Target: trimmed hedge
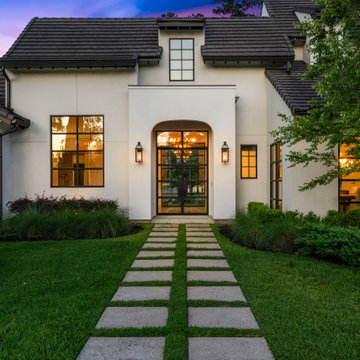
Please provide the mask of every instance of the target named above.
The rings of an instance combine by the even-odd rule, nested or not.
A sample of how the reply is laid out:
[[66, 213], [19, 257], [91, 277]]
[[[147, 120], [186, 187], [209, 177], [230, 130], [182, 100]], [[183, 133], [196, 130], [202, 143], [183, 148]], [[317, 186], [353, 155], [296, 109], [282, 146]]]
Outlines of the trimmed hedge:
[[296, 239], [295, 238], [295, 243], [299, 250], [301, 255], [310, 256], [318, 258], [337, 262], [341, 262], [356, 266], [360, 266], [360, 233], [358, 229], [350, 228], [346, 229], [339, 227], [331, 227], [321, 224], [308, 224], [303, 227], [301, 231], [303, 234]]

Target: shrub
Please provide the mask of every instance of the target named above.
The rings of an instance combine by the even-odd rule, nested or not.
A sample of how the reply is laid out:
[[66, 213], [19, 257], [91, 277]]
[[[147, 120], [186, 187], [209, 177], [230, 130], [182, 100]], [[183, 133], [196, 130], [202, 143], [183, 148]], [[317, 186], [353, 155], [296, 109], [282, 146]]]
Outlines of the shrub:
[[298, 233], [297, 223], [292, 216], [284, 217], [281, 221], [277, 221], [266, 223], [262, 223], [257, 212], [257, 216], [241, 211], [236, 214], [236, 218], [233, 227], [233, 241], [247, 247], [260, 250], [277, 251], [289, 253], [293, 253], [295, 249], [294, 240]]
[[322, 223], [327, 225], [330, 226], [343, 226], [343, 214], [342, 214], [335, 210], [329, 210], [326, 215], [322, 220]]
[[320, 216], [316, 215], [314, 212], [310, 211], [310, 212], [302, 217], [303, 222], [308, 223], [312, 223], [316, 224], [320, 223], [321, 219]]
[[342, 226], [349, 227], [347, 226], [354, 227], [360, 228], [360, 209], [353, 209], [355, 210], [350, 210], [346, 212], [342, 215]]
[[131, 231], [131, 227], [125, 215], [119, 211], [107, 208], [90, 212], [81, 210], [77, 211], [64, 210], [58, 211], [39, 210], [37, 207], [30, 207], [19, 214], [2, 222], [2, 227], [1, 232], [5, 238], [12, 235], [18, 240], [47, 240], [80, 239], [107, 238], [129, 234]]
[[41, 211], [60, 211], [64, 210], [83, 211], [93, 211], [107, 208], [115, 211], [119, 209], [117, 201], [113, 200], [94, 198], [86, 199], [82, 197], [78, 198], [75, 197], [71, 198], [66, 198], [66, 196], [56, 197], [52, 196], [48, 197], [37, 195], [33, 198], [25, 196], [14, 201], [8, 202], [7, 206], [12, 214], [19, 214], [32, 208], [36, 208]]
[[301, 231], [302, 235], [295, 239], [295, 245], [300, 249], [300, 254], [333, 261], [346, 263], [355, 266], [360, 266], [360, 233], [358, 229], [350, 228], [346, 229], [339, 227], [331, 227], [321, 224], [306, 224]]

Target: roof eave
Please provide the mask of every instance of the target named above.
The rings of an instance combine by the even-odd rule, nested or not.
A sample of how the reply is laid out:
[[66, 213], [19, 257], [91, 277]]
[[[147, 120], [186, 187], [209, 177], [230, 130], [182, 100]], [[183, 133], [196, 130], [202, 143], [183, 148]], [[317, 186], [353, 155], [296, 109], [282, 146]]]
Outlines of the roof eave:
[[25, 129], [29, 127], [30, 125], [30, 120], [1, 105], [0, 106], [0, 135], [4, 135], [4, 134], [9, 132], [14, 131], [17, 129]]

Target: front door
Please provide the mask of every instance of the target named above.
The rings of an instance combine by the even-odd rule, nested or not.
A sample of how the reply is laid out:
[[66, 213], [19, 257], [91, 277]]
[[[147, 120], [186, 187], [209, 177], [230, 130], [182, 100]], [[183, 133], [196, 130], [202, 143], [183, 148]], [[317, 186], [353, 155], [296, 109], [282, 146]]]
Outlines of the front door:
[[175, 215], [184, 214], [192, 214], [203, 215], [208, 214], [208, 131], [158, 131], [156, 134], [157, 148], [157, 214], [171, 214]]

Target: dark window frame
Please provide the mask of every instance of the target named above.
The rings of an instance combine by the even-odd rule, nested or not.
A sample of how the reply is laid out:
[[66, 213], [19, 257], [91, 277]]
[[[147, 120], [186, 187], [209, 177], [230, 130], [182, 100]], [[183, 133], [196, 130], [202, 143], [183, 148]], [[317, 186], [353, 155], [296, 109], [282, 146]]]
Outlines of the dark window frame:
[[[270, 144], [270, 209], [282, 209], [283, 201], [283, 196], [280, 197], [279, 192], [279, 186], [282, 187], [283, 183], [282, 168], [283, 162], [282, 149], [282, 145], [278, 143]], [[275, 146], [275, 157], [273, 160], [273, 149]], [[273, 192], [273, 185], [275, 182], [275, 195]], [[273, 166], [275, 163], [275, 175], [273, 172]], [[275, 201], [275, 207], [272, 205]], [[281, 177], [280, 174], [280, 167], [281, 169]], [[283, 188], [281, 192], [283, 195]], [[282, 154], [280, 158], [280, 153]], [[281, 152], [280, 151], [281, 148]]]
[[[183, 81], [188, 82], [195, 81], [195, 39], [193, 38], [169, 38], [169, 81], [176, 82], [181, 82]], [[171, 47], [171, 41], [174, 40], [180, 40], [181, 42], [181, 59], [172, 59], [171, 57], [172, 48]], [[183, 59], [183, 50], [191, 50], [189, 49], [183, 49], [182, 41], [184, 40], [191, 40], [193, 44], [192, 50], [193, 54], [193, 56], [192, 60]], [[188, 62], [192, 61], [193, 66], [192, 73], [193, 74], [192, 79], [183, 79], [183, 71], [192, 71], [187, 69], [183, 69], [183, 61], [188, 61]], [[180, 70], [176, 69], [175, 70], [171, 68], [171, 60], [176, 61], [180, 61], [181, 63], [181, 68]], [[181, 79], [177, 80], [178, 79], [171, 79], [171, 73], [172, 71], [176, 71], [180, 73], [181, 75]], [[180, 50], [178, 49], [172, 49], [174, 50]]]
[[[338, 178], [338, 211], [341, 212], [341, 206], [343, 206], [353, 204], [358, 204], [360, 209], [360, 201], [345, 201], [347, 202], [341, 201], [341, 188], [342, 182], [359, 182], [360, 184], [360, 177], [358, 180], [354, 179], [343, 179], [340, 175]], [[340, 165], [340, 160], [343, 159], [356, 159], [353, 157], [341, 157], [340, 155], [341, 145], [338, 145], [338, 157], [339, 167]]]
[[[253, 144], [251, 145], [241, 145], [240, 150], [240, 173], [241, 179], [257, 179], [258, 177], [258, 146]], [[248, 160], [248, 164], [246, 167], [243, 163], [243, 152], [247, 147], [247, 151], [251, 151], [250, 148], [255, 148], [255, 166], [250, 166], [250, 159], [254, 156], [247, 156]], [[243, 176], [243, 168], [247, 168], [249, 176]], [[255, 176], [250, 176], [250, 170], [251, 168], [255, 168]]]
[[[91, 114], [83, 115], [73, 115], [63, 114], [61, 115], [50, 115], [50, 182], [50, 188], [103, 188], [105, 187], [105, 125], [104, 115], [97, 115]], [[76, 169], [72, 168], [54, 168], [52, 156], [53, 152], [75, 152], [77, 159], [76, 165]], [[53, 135], [76, 135], [77, 146], [76, 150], [53, 150], [53, 143], [52, 139]], [[53, 133], [52, 128], [52, 120], [57, 117], [76, 117], [76, 132], [57, 132]], [[103, 139], [102, 150], [79, 150], [79, 135], [102, 135]], [[102, 117], [102, 132], [79, 132], [79, 117]], [[82, 153], [103, 153], [103, 160], [102, 167], [95, 167], [91, 168], [79, 167], [79, 154]], [[75, 185], [71, 186], [65, 186], [53, 185], [53, 171], [57, 170], [64, 170], [75, 171], [75, 177], [74, 179]], [[102, 185], [78, 185], [80, 181], [79, 175], [80, 171], [84, 172], [87, 170], [102, 170]]]

